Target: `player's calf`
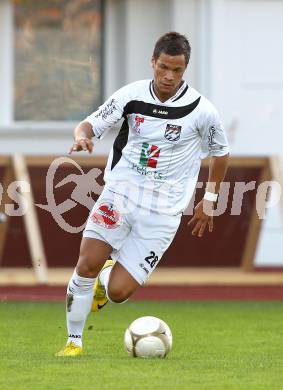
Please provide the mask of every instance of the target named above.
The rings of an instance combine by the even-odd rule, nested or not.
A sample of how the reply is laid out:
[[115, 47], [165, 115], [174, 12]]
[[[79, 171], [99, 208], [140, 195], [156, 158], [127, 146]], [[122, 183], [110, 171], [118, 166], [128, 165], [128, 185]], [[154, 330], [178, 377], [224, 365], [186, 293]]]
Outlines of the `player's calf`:
[[109, 279], [108, 285], [106, 290], [109, 300], [116, 303], [122, 303], [128, 300], [131, 295], [141, 286], [134, 277], [127, 271], [125, 267], [118, 262], [116, 262], [111, 272]]

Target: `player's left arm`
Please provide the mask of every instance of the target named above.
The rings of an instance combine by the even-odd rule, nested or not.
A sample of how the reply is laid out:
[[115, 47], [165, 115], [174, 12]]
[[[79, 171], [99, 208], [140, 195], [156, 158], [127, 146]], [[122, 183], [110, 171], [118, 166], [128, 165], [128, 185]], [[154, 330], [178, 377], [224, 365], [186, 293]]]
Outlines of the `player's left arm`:
[[188, 226], [193, 226], [192, 235], [202, 237], [207, 226], [208, 226], [209, 233], [213, 231], [213, 212], [216, 202], [221, 183], [224, 179], [228, 166], [229, 154], [222, 156], [213, 156], [210, 158], [209, 171], [209, 175], [204, 198], [197, 204], [194, 210], [194, 214], [188, 223]]
[[187, 225], [192, 226], [192, 235], [202, 237], [207, 226], [210, 233], [213, 231], [213, 212], [215, 204], [216, 204], [221, 183], [224, 179], [227, 170], [229, 155], [229, 148], [227, 138], [221, 121], [217, 112], [213, 106], [209, 103], [208, 109], [204, 109], [203, 114], [198, 125], [200, 135], [202, 142], [202, 152], [201, 154], [202, 158], [210, 156], [209, 175], [204, 197], [196, 206], [194, 210], [194, 215]]

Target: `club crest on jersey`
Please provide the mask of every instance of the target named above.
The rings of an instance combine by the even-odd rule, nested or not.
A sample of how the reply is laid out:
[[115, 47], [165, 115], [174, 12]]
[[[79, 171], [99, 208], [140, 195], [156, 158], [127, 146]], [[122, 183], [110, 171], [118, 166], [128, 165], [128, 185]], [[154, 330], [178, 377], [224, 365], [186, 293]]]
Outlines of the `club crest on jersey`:
[[144, 118], [143, 117], [135, 116], [135, 123], [133, 127], [133, 129], [136, 133], [140, 134], [140, 124], [144, 122]]
[[179, 140], [180, 138], [180, 137], [182, 126], [175, 125], [171, 124], [167, 124], [164, 136], [167, 140], [174, 142]]
[[117, 211], [112, 203], [103, 203], [98, 206], [98, 208], [92, 213], [91, 218], [91, 220], [95, 223], [105, 228], [110, 229], [117, 228], [120, 224], [121, 226], [122, 219], [121, 214]]

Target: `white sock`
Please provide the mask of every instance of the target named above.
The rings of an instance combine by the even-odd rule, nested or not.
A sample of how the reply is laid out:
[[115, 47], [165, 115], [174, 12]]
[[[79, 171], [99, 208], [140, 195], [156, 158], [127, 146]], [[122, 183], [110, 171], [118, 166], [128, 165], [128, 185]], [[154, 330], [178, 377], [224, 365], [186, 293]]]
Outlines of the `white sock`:
[[88, 278], [82, 277], [77, 274], [75, 269], [74, 272], [70, 280], [67, 288], [66, 311], [66, 315], [68, 334], [68, 338], [67, 343], [72, 342], [79, 346], [82, 346], [82, 335], [85, 323], [86, 320], [91, 308], [93, 297], [93, 286], [96, 278]]
[[113, 267], [114, 266], [108, 266], [100, 272], [99, 277], [100, 281], [102, 285], [105, 289], [107, 292], [107, 289], [109, 281], [110, 273]]

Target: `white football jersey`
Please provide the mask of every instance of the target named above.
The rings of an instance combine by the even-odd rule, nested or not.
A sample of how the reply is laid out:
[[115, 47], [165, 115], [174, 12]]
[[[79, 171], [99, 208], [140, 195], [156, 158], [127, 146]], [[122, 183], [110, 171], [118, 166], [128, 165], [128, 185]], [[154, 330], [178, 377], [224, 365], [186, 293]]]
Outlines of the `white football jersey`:
[[165, 102], [161, 102], [154, 93], [152, 80], [142, 80], [127, 85], [116, 92], [95, 112], [84, 120], [92, 125], [94, 134], [98, 138], [102, 137], [104, 133], [122, 118], [124, 118], [120, 131], [115, 141], [107, 163], [104, 178], [107, 188], [114, 192], [124, 195], [136, 204], [153, 211], [175, 215], [183, 211], [189, 203], [194, 191], [200, 169], [201, 159], [210, 156], [225, 156], [229, 151], [227, 139], [217, 111], [209, 101], [184, 81], [176, 94]]

